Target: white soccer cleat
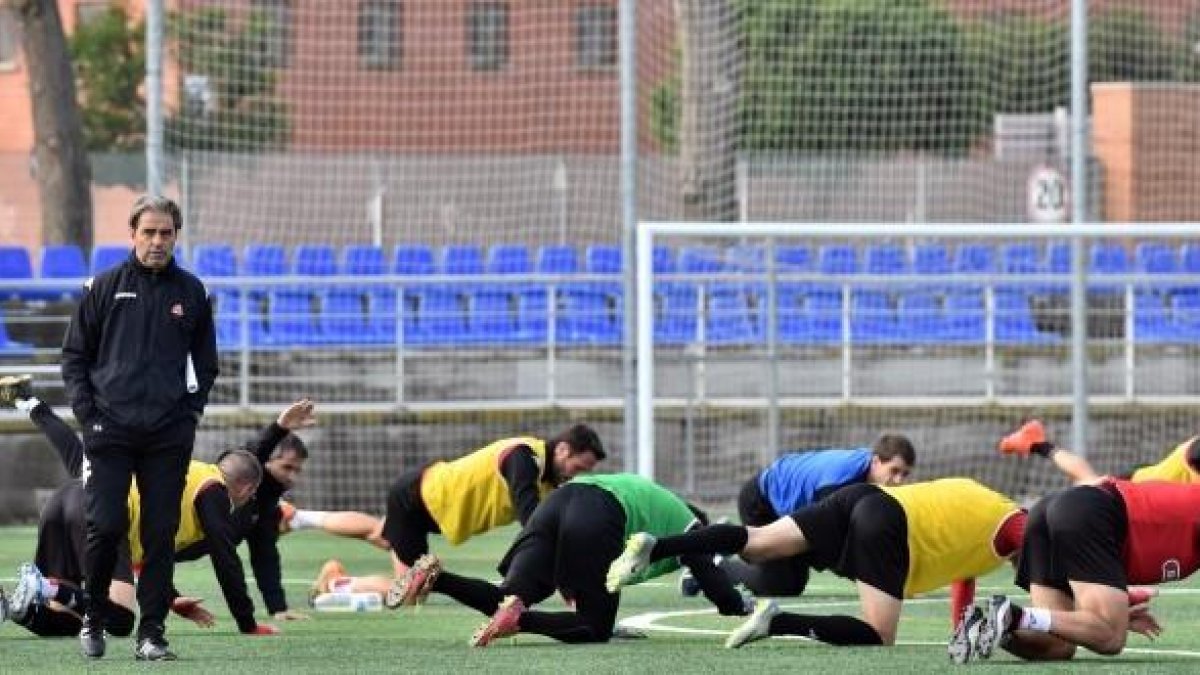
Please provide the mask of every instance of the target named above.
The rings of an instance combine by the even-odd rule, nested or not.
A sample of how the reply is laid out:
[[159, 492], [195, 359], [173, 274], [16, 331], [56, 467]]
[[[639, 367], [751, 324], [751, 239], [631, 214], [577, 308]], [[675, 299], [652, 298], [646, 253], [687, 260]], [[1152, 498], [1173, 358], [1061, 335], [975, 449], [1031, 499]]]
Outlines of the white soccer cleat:
[[977, 606], [973, 605], [965, 608], [957, 627], [948, 644], [947, 651], [949, 657], [953, 663], [961, 665], [970, 662], [974, 655], [980, 632], [985, 621], [984, 611]]
[[26, 616], [30, 608], [35, 605], [44, 604], [45, 600], [42, 591], [43, 576], [34, 563], [24, 563], [18, 569], [18, 579], [9, 607], [9, 612], [14, 620], [21, 620]]
[[755, 602], [754, 610], [743, 624], [731, 632], [725, 643], [726, 648], [738, 648], [748, 643], [770, 637], [770, 626], [772, 619], [780, 613], [779, 605], [772, 599], [761, 599]]
[[610, 563], [606, 580], [606, 587], [611, 594], [617, 592], [649, 567], [651, 553], [656, 541], [655, 537], [649, 533], [639, 532], [630, 536], [622, 553]]
[[974, 658], [989, 659], [996, 647], [1001, 647], [1008, 642], [1012, 634], [1013, 603], [1004, 595], [995, 595], [990, 599], [973, 651]]

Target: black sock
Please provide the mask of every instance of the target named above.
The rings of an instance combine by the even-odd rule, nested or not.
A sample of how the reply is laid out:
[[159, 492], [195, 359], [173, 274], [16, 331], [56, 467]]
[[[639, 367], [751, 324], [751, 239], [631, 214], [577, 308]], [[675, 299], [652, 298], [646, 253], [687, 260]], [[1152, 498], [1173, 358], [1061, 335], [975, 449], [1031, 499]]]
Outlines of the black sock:
[[829, 616], [806, 615], [783, 612], [777, 615], [770, 622], [770, 635], [800, 635], [829, 644], [841, 646], [861, 645], [866, 646], [877, 646], [883, 644], [882, 638], [870, 625], [854, 617], [837, 615]]
[[81, 631], [82, 624], [79, 617], [65, 611], [57, 611], [42, 605], [32, 605], [24, 616], [15, 622], [23, 626], [36, 635], [43, 637], [69, 637], [77, 635]]
[[87, 606], [87, 597], [84, 591], [76, 586], [63, 582], [59, 582], [57, 591], [52, 599], [67, 608], [77, 613], [82, 613]]
[[114, 603], [110, 605], [107, 614], [107, 619], [105, 627], [106, 631], [112, 635], [118, 637], [127, 637], [132, 633], [136, 620], [136, 616], [132, 610]]
[[575, 612], [558, 612], [526, 611], [521, 615], [519, 624], [521, 631], [543, 635], [565, 643], [584, 643], [607, 642], [611, 637], [611, 628], [605, 635], [597, 631], [585, 619]]
[[432, 585], [431, 590], [448, 596], [458, 602], [487, 616], [491, 616], [497, 609], [504, 597], [504, 592], [496, 586], [485, 581], [480, 580], [442, 571]]
[[1052, 442], [1039, 442], [1031, 445], [1031, 452], [1045, 458], [1049, 459], [1056, 448]]
[[695, 530], [684, 534], [661, 538], [656, 541], [651, 556], [651, 562], [687, 554], [717, 553], [724, 554], [736, 554], [746, 547], [748, 539], [748, 530], [743, 526], [728, 524], [717, 524]]
[[1010, 603], [1011, 609], [1009, 616], [1009, 624], [1007, 628], [1010, 630], [1017, 630], [1024, 612], [1024, 609], [1014, 603]]

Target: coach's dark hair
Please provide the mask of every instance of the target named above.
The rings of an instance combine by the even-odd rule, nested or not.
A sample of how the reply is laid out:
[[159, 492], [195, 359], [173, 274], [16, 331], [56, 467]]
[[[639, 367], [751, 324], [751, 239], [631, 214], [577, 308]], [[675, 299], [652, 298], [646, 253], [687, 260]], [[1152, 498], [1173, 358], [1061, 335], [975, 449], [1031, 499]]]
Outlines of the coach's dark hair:
[[561, 442], [567, 443], [571, 449], [571, 455], [575, 455], [590, 451], [598, 460], [606, 459], [606, 454], [603, 445], [596, 431], [586, 424], [575, 424], [564, 431], [554, 438], [548, 441], [547, 447], [550, 451]]
[[242, 449], [224, 451], [218, 458], [216, 463], [227, 480], [251, 483], [257, 485], [261, 482], [263, 474], [263, 468], [257, 457], [253, 454]]
[[916, 453], [913, 443], [906, 436], [895, 434], [884, 434], [877, 439], [872, 447], [873, 454], [885, 462], [899, 456], [911, 467], [916, 465]]
[[293, 433], [288, 433], [276, 446], [271, 455], [272, 459], [280, 457], [287, 453], [294, 453], [296, 457], [303, 460], [307, 460], [309, 456], [309, 452], [305, 444], [302, 439]]
[[1185, 452], [1185, 458], [1189, 466], [1195, 471], [1200, 471], [1200, 435], [1188, 442]]
[[172, 199], [159, 195], [143, 194], [137, 198], [132, 208], [129, 220], [130, 229], [135, 230], [141, 215], [146, 212], [153, 212], [167, 215], [171, 218], [176, 231], [182, 229], [182, 215], [179, 207]]

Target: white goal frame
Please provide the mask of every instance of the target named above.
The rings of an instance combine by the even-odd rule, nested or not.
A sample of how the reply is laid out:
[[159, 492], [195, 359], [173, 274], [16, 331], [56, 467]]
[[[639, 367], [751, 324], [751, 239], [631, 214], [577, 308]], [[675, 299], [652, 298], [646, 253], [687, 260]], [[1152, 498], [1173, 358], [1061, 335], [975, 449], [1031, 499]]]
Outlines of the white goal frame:
[[[635, 248], [636, 274], [635, 296], [637, 473], [648, 478], [655, 478], [655, 349], [653, 329], [653, 248], [658, 237], [736, 237], [759, 238], [788, 237], [838, 238], [855, 240], [921, 238], [1009, 239], [1068, 240], [1072, 242], [1071, 323], [1073, 433], [1074, 439], [1085, 438], [1088, 399], [1086, 372], [1086, 300], [1087, 276], [1084, 244], [1085, 240], [1141, 237], [1193, 239], [1200, 236], [1200, 223], [1084, 223], [1080, 224], [996, 223], [821, 223], [751, 222], [717, 223], [642, 221], [637, 226]], [[767, 275], [773, 274], [774, 260], [767, 259]]]

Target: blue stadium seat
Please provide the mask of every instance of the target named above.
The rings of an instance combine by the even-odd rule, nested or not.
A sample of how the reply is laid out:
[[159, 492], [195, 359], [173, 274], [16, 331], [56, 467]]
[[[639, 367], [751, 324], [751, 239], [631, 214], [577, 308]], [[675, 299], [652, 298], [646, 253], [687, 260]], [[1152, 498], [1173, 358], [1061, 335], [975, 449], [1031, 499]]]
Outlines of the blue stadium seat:
[[202, 278], [211, 277], [231, 277], [237, 275], [238, 267], [236, 255], [232, 247], [224, 244], [199, 244], [194, 247], [194, 265], [193, 270], [196, 275]]
[[392, 272], [397, 275], [414, 276], [432, 275], [438, 272], [432, 248], [418, 244], [400, 244], [395, 247], [393, 254]]
[[1001, 249], [1000, 273], [1006, 277], [998, 286], [996, 290], [1006, 292], [1037, 293], [1042, 291], [1047, 285], [1043, 282], [1036, 283], [1028, 281], [1019, 281], [1020, 276], [1045, 275], [1048, 270], [1042, 259], [1041, 249], [1035, 244], [1026, 242], [1005, 244]]
[[1170, 343], [1184, 340], [1185, 334], [1175, 323], [1168, 295], [1148, 290], [1139, 289], [1134, 296], [1133, 336], [1134, 342], [1147, 344]]
[[777, 301], [779, 305], [777, 313], [779, 341], [788, 344], [817, 345], [836, 344], [842, 341], [843, 292], [839, 286], [827, 284], [816, 284], [807, 286], [793, 285], [781, 286]]
[[[1200, 244], [1190, 242], [1184, 244], [1180, 250], [1180, 262], [1178, 272], [1187, 275], [1200, 277]], [[1188, 283], [1176, 286], [1172, 291], [1173, 294], [1191, 294], [1200, 295], [1200, 283]]]
[[388, 273], [388, 265], [382, 248], [374, 245], [351, 245], [344, 248], [343, 252], [342, 267], [344, 274], [355, 276], [381, 276]]
[[1200, 293], [1182, 293], [1171, 296], [1173, 328], [1180, 341], [1194, 343], [1200, 341]]
[[898, 298], [897, 325], [898, 337], [902, 336], [905, 342], [932, 344], [942, 343], [949, 340], [949, 325], [944, 315], [941, 294], [917, 289], [902, 293]]
[[855, 289], [851, 294], [851, 339], [856, 344], [876, 344], [893, 342], [900, 338], [899, 326], [890, 295], [883, 291]]
[[297, 289], [273, 289], [268, 294], [268, 315], [265, 335], [256, 343], [266, 346], [284, 348], [319, 344], [322, 340], [318, 324], [318, 316], [314, 309], [315, 298], [311, 291]]
[[766, 268], [766, 251], [763, 246], [755, 244], [744, 244], [730, 247], [726, 250], [723, 266], [727, 271], [748, 274], [762, 274]]
[[0, 310], [0, 355], [24, 356], [32, 354], [33, 349], [32, 345], [22, 342], [15, 341], [10, 338], [7, 329], [2, 307]]
[[760, 296], [754, 293], [750, 284], [730, 283], [712, 283], [707, 289], [705, 323], [705, 343], [717, 345], [748, 345], [762, 343], [765, 331], [765, 317]]
[[674, 282], [657, 282], [654, 287], [654, 337], [657, 344], [671, 345], [690, 344], [696, 342], [698, 336], [700, 295], [697, 284]]
[[946, 276], [952, 273], [951, 259], [947, 247], [943, 244], [922, 244], [915, 247], [913, 261], [913, 272], [918, 275], [931, 275]]
[[368, 294], [357, 288], [331, 288], [321, 297], [321, 310], [318, 320], [318, 330], [322, 344], [345, 345], [387, 344], [395, 341], [394, 324], [395, 308], [388, 310], [391, 317], [390, 330], [383, 322], [373, 319], [370, 310], [370, 299]]
[[1121, 244], [1103, 243], [1094, 244], [1090, 251], [1088, 266], [1089, 278], [1089, 289], [1108, 295], [1119, 294], [1124, 295], [1125, 284], [1106, 282], [1094, 277], [1103, 277], [1107, 275], [1129, 275], [1133, 270], [1126, 249]]
[[123, 245], [96, 245], [92, 251], [90, 265], [91, 275], [95, 276], [118, 265], [131, 255], [131, 247]]
[[1180, 267], [1180, 261], [1175, 249], [1168, 245], [1155, 242], [1142, 242], [1135, 247], [1135, 268], [1137, 272], [1153, 275], [1159, 274], [1164, 275], [1178, 274]]
[[442, 271], [448, 275], [478, 275], [484, 273], [484, 266], [483, 255], [479, 247], [471, 245], [450, 245], [443, 248], [442, 261]]
[[595, 244], [587, 247], [585, 251], [585, 268], [588, 273], [595, 274], [620, 274], [622, 269], [622, 251], [619, 245]]
[[986, 311], [983, 291], [976, 289], [959, 289], [947, 294], [943, 300], [943, 311], [944, 323], [943, 338], [946, 343], [983, 344], [986, 339]]
[[995, 341], [999, 344], [1044, 344], [1060, 342], [1060, 337], [1056, 334], [1042, 332], [1037, 329], [1030, 306], [1030, 297], [1021, 291], [999, 290], [995, 294]]
[[858, 274], [860, 270], [857, 251], [854, 247], [848, 245], [830, 244], [821, 247], [819, 256], [818, 271], [824, 275], [843, 275]]
[[[0, 280], [11, 282], [29, 281], [33, 279], [33, 269], [28, 250], [22, 246], [0, 246]], [[0, 298], [17, 299], [39, 299], [41, 294], [14, 287], [0, 291]]]
[[537, 254], [536, 271], [541, 274], [550, 274], [565, 275], [576, 274], [579, 270], [578, 254], [575, 247], [567, 245], [549, 245], [540, 247]]
[[984, 275], [996, 272], [996, 249], [988, 244], [965, 244], [957, 247], [954, 258], [953, 270], [956, 274], [973, 275]]
[[332, 246], [321, 244], [307, 244], [296, 247], [294, 253], [294, 274], [304, 276], [337, 276], [339, 272], [335, 251]]
[[470, 310], [470, 298], [462, 293], [444, 288], [431, 288], [422, 289], [411, 296], [406, 292], [405, 303], [404, 338], [407, 343], [419, 345], [461, 345], [471, 342], [468, 320], [468, 314]]
[[910, 273], [911, 268], [906, 249], [897, 245], [875, 245], [867, 248], [866, 253], [865, 273], [872, 275], [902, 275]]
[[177, 246], [173, 252], [173, 257], [177, 266], [191, 271], [189, 264], [190, 262], [188, 249], [184, 246]]
[[283, 276], [287, 274], [287, 255], [283, 246], [275, 244], [248, 244], [244, 250], [242, 261], [242, 275], [263, 277], [272, 276]]
[[79, 247], [72, 245], [47, 245], [42, 248], [39, 266], [41, 279], [54, 279], [71, 280], [65, 283], [61, 290], [43, 291], [45, 299], [76, 298], [81, 295], [81, 282], [89, 277], [87, 264]]
[[801, 245], [777, 245], [775, 251], [775, 261], [779, 272], [800, 273], [813, 271], [814, 265], [813, 253], [810, 247]]
[[485, 269], [488, 274], [529, 274], [534, 270], [528, 248], [524, 245], [506, 244], [492, 246], [488, 252], [487, 264]]
[[665, 245], [655, 245], [652, 251], [652, 269], [655, 275], [664, 274], [672, 274], [681, 271], [673, 249]]

